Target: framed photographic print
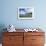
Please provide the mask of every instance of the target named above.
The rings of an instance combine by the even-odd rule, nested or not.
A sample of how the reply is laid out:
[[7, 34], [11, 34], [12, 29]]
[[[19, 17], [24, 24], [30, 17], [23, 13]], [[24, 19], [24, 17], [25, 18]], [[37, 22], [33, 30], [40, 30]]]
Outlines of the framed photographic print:
[[18, 19], [33, 19], [34, 17], [34, 8], [30, 7], [19, 7], [18, 10]]

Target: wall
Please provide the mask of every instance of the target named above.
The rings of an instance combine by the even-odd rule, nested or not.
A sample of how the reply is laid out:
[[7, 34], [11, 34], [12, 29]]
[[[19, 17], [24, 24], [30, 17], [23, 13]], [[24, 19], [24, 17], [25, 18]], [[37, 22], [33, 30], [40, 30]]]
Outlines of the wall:
[[[19, 0], [21, 1], [17, 0], [1, 0], [1, 11], [0, 20], [0, 24], [4, 24], [6, 26], [10, 24], [16, 25], [14, 26], [17, 28], [25, 28], [34, 27], [38, 27], [39, 25], [44, 28], [46, 28], [46, 24], [45, 26], [46, 22], [45, 19], [46, 21], [46, 7], [45, 3], [46, 5], [46, 0]], [[30, 20], [21, 20], [17, 19], [17, 8], [20, 7], [25, 7], [23, 6], [28, 7], [34, 7], [35, 13], [34, 12], [35, 18], [36, 19]]]

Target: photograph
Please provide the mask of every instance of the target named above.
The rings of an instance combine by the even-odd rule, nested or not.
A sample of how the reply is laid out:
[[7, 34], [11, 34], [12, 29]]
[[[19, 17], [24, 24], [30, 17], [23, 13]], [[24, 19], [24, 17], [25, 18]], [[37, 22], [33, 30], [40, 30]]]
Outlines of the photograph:
[[33, 19], [34, 15], [34, 8], [30, 7], [19, 7], [18, 10], [18, 18], [21, 19]]

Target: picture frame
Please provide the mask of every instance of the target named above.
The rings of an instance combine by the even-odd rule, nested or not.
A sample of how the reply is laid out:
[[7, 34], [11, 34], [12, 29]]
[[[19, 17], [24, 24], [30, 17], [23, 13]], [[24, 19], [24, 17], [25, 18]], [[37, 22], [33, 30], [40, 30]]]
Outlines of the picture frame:
[[18, 7], [18, 19], [34, 19], [34, 8], [30, 7]]

